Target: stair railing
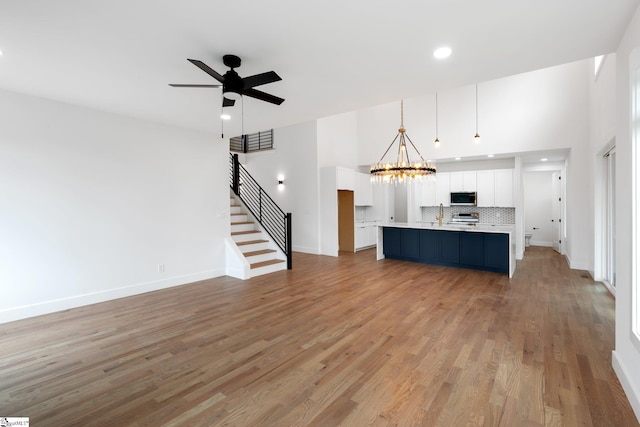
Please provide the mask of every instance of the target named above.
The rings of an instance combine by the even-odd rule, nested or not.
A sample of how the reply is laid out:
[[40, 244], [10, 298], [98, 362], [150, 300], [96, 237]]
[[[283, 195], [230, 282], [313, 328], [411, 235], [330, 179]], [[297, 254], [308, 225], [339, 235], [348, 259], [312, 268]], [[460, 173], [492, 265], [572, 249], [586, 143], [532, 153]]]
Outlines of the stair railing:
[[291, 221], [291, 213], [286, 213], [278, 206], [249, 173], [239, 162], [238, 154], [230, 154], [230, 186], [232, 190], [243, 202], [252, 214], [283, 252], [287, 258], [287, 269], [292, 269], [292, 251], [291, 236], [292, 232]]

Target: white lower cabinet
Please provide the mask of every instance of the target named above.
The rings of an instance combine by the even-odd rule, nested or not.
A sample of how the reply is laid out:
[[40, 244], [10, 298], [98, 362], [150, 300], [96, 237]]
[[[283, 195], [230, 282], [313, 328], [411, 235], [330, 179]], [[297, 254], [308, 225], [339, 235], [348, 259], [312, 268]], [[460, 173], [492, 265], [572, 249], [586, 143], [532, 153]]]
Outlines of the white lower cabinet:
[[356, 225], [355, 230], [355, 246], [356, 250], [371, 247], [377, 244], [377, 225]]

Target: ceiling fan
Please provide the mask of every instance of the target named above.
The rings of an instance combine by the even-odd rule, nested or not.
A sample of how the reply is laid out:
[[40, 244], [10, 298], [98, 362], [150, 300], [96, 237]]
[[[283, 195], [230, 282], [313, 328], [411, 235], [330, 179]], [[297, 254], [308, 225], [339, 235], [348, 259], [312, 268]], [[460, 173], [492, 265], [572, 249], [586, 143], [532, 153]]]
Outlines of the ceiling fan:
[[222, 87], [223, 93], [223, 107], [234, 106], [235, 100], [244, 95], [274, 104], [280, 105], [285, 100], [276, 96], [254, 89], [257, 85], [258, 86], [282, 80], [280, 76], [273, 71], [266, 72], [243, 78], [242, 79], [234, 69], [240, 67], [242, 61], [238, 56], [228, 54], [223, 56], [223, 61], [224, 65], [230, 68], [223, 76], [199, 60], [187, 59], [192, 63], [217, 80], [222, 85], [186, 84], [169, 84], [170, 86], [175, 87], [213, 88]]

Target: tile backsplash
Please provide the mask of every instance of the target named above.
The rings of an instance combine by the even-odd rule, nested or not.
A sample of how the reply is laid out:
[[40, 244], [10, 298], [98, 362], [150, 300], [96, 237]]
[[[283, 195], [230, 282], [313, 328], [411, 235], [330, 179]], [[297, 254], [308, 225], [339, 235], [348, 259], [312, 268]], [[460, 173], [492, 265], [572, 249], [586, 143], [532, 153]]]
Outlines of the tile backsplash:
[[[499, 225], [515, 225], [515, 208], [493, 207], [454, 206], [456, 207], [444, 207], [444, 222], [450, 221], [454, 213], [468, 213], [477, 212], [479, 215], [479, 222], [481, 223]], [[439, 213], [439, 207], [422, 207], [422, 221], [437, 221], [436, 218]]]
[[367, 209], [369, 209], [365, 206], [355, 206], [355, 220], [358, 221], [365, 221], [368, 219], [367, 216]]

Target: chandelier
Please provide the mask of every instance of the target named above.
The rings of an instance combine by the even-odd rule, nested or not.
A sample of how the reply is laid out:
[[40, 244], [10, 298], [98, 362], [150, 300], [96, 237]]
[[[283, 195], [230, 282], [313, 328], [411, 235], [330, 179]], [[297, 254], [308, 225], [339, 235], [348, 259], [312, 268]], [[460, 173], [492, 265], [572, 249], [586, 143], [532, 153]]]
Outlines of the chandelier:
[[[377, 182], [388, 182], [401, 183], [409, 181], [422, 180], [426, 177], [435, 177], [436, 172], [436, 168], [434, 163], [430, 161], [425, 161], [407, 134], [403, 124], [403, 101], [401, 101], [401, 124], [397, 134], [383, 155], [377, 163], [371, 166], [370, 170], [372, 181]], [[399, 143], [396, 162], [385, 161], [385, 158], [394, 144], [398, 139]], [[416, 160], [411, 161], [409, 154], [408, 147], [405, 140], [408, 140], [411, 146], [417, 155]]]

